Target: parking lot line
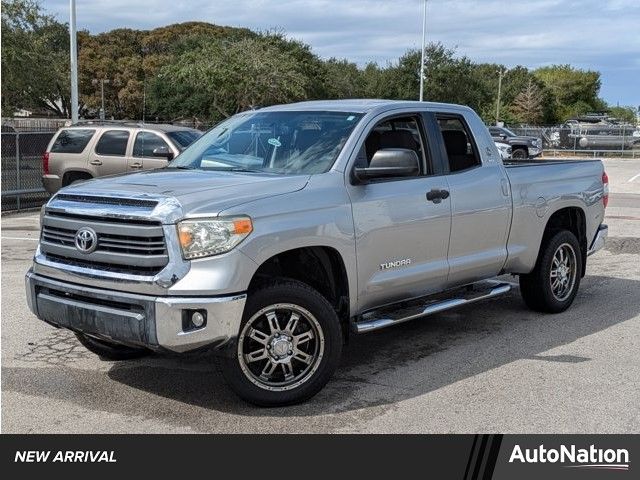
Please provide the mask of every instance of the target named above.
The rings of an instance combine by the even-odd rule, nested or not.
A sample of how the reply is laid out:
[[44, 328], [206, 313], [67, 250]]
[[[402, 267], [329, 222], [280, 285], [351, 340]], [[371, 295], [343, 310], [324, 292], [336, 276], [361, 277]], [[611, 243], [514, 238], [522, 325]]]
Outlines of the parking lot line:
[[0, 238], [4, 240], [22, 240], [39, 241], [39, 238], [18, 237], [6, 237], [4, 236]]
[[637, 174], [628, 180], [628, 182], [632, 182], [638, 178], [640, 177], [640, 173]]

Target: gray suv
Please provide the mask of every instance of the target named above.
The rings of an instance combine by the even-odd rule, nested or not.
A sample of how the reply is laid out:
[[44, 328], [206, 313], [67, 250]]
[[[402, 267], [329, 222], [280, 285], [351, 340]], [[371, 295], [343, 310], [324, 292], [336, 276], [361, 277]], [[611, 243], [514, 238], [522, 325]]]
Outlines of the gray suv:
[[43, 185], [48, 192], [53, 194], [61, 188], [76, 182], [102, 176], [164, 167], [171, 160], [202, 134], [197, 130], [179, 126], [159, 124], [155, 125], [120, 122], [93, 122], [89, 121], [62, 128], [52, 138], [43, 156]]

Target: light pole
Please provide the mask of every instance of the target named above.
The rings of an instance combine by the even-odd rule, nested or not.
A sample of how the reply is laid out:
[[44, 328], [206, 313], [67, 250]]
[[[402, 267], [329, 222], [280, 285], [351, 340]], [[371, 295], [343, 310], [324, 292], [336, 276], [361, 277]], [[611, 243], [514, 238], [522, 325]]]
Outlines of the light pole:
[[107, 79], [98, 79], [94, 78], [92, 81], [92, 85], [97, 85], [99, 81], [100, 82], [101, 88], [101, 102], [100, 119], [103, 120], [105, 119], [105, 113], [104, 92], [104, 85], [105, 83], [109, 84], [111, 80]]
[[70, 0], [70, 65], [71, 87], [71, 118], [72, 124], [78, 123], [78, 83], [77, 60], [77, 50], [76, 27], [76, 4], [75, 0]]
[[504, 75], [508, 70], [509, 69], [503, 69], [502, 66], [498, 72], [499, 79], [498, 84], [498, 91], [496, 109], [496, 125], [500, 124], [499, 123], [500, 113], [501, 86], [502, 84], [502, 79]]
[[422, 33], [421, 54], [420, 77], [420, 85], [419, 100], [423, 102], [424, 92], [424, 74], [425, 52], [426, 27], [427, 0], [424, 0], [423, 7], [423, 20]]

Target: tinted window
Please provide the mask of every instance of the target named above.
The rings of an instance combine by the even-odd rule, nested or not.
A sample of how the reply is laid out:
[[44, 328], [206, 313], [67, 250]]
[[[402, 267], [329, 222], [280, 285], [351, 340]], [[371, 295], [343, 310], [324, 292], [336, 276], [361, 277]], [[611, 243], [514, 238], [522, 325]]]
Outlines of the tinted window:
[[51, 152], [62, 153], [81, 153], [85, 148], [94, 134], [96, 130], [88, 129], [73, 129], [71, 130], [62, 130], [56, 139], [51, 149]]
[[[424, 149], [420, 132], [420, 127], [416, 118], [412, 117], [403, 117], [386, 120], [376, 125], [366, 138], [364, 145], [365, 156], [359, 157], [357, 166], [368, 166], [376, 151], [383, 149], [389, 149], [400, 148], [413, 150], [422, 161]], [[366, 157], [366, 165], [361, 160]]]
[[95, 149], [96, 153], [101, 155], [122, 156], [126, 155], [126, 150], [130, 132], [122, 130], [112, 130], [103, 133], [98, 142]]
[[473, 138], [461, 117], [453, 116], [437, 116], [438, 122], [441, 131], [449, 162], [450, 171], [455, 172], [472, 168], [481, 164]]
[[180, 131], [166, 132], [167, 135], [174, 143], [181, 151], [188, 146], [203, 134], [197, 131], [186, 131]]
[[330, 169], [362, 114], [345, 112], [305, 111], [284, 111], [272, 112], [254, 111], [236, 115], [223, 122], [202, 136], [192, 144], [171, 163], [169, 168], [173, 167], [216, 170], [261, 172], [286, 175], [322, 173]]
[[167, 143], [158, 135], [150, 132], [139, 132], [136, 136], [133, 152], [133, 157], [153, 157], [153, 150], [157, 148], [164, 147], [168, 149]]

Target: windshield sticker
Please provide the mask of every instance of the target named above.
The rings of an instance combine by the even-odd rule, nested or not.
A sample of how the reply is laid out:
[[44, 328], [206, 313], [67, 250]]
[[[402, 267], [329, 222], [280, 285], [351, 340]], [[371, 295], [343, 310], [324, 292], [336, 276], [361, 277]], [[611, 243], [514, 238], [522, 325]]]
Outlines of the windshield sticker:
[[268, 144], [269, 144], [275, 147], [279, 147], [281, 146], [281, 142], [276, 138], [270, 138], [267, 140]]
[[353, 121], [355, 118], [355, 116], [353, 115], [351, 115], [345, 120], [349, 121]]

